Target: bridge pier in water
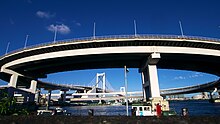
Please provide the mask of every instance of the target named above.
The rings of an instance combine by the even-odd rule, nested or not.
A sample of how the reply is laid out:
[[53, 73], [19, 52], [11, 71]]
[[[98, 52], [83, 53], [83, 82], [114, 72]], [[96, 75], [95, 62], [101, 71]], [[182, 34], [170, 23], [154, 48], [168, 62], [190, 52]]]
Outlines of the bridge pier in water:
[[143, 101], [146, 102], [150, 101], [152, 105], [152, 108], [155, 108], [156, 104], [158, 104], [159, 103], [162, 107], [163, 110], [169, 110], [169, 102], [164, 99], [163, 98], [160, 94], [159, 84], [158, 77], [157, 68], [157, 64], [160, 58], [160, 54], [158, 53], [152, 53], [144, 63], [140, 69], [139, 68], [139, 73], [140, 71], [142, 79], [143, 95]]

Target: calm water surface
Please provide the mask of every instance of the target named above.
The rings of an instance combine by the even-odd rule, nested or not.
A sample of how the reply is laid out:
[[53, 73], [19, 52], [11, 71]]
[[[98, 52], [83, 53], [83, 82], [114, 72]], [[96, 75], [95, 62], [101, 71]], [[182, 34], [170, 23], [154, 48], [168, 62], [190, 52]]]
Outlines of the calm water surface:
[[[220, 103], [210, 103], [206, 100], [202, 100], [196, 101], [196, 100], [194, 101], [170, 101], [170, 108], [174, 109], [177, 113], [179, 115], [181, 115], [181, 109], [184, 108], [188, 108], [189, 114], [191, 116], [207, 116], [205, 115], [212, 116], [220, 116]], [[89, 109], [93, 109], [94, 111], [94, 115], [104, 115], [108, 116], [121, 115], [126, 115], [126, 107], [124, 106], [72, 106], [70, 107], [64, 107], [67, 111], [72, 113], [72, 115], [81, 115], [86, 116], [88, 115], [88, 111]], [[131, 106], [129, 106], [129, 115], [131, 112]]]

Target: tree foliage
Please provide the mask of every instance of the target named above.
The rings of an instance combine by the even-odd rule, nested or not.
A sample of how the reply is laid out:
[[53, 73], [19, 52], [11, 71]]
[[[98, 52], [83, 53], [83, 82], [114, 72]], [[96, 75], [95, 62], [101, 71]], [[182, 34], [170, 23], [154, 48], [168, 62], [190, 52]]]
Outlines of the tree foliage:
[[6, 115], [19, 114], [23, 114], [27, 115], [29, 113], [24, 109], [19, 109], [19, 105], [18, 107], [16, 103], [16, 98], [14, 97], [9, 97], [7, 93], [8, 92], [0, 91], [0, 115]]

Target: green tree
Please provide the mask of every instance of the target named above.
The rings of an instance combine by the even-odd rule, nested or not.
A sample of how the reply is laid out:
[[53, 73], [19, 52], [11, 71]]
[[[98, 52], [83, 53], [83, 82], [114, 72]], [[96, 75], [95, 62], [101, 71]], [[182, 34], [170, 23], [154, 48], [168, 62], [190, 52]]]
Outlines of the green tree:
[[0, 94], [0, 115], [9, 115], [13, 112], [15, 108], [16, 100], [14, 97], [9, 97], [7, 93], [3, 91], [1, 91]]
[[11, 115], [13, 114], [22, 115], [20, 114], [24, 115], [28, 115], [28, 111], [26, 109], [20, 108], [20, 106], [16, 104], [16, 98], [14, 97], [9, 97], [7, 93], [8, 92], [2, 91], [0, 91], [0, 115]]

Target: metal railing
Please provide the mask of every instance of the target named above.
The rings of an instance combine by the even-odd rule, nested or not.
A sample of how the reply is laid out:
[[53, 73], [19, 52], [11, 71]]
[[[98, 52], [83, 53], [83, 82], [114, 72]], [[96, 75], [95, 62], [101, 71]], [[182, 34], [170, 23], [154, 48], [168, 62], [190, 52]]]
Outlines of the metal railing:
[[144, 34], [141, 34], [137, 35], [119, 35], [101, 36], [91, 37], [87, 37], [79, 38], [69, 39], [59, 40], [55, 42], [48, 42], [35, 45], [29, 46], [25, 48], [18, 49], [10, 52], [7, 54], [0, 57], [0, 60], [5, 57], [14, 54], [14, 53], [27, 51], [31, 49], [38, 48], [45, 46], [49, 46], [53, 45], [69, 43], [78, 42], [96, 41], [103, 40], [107, 40], [124, 39], [158, 39], [175, 39], [196, 40], [205, 41], [216, 42], [220, 42], [220, 39], [214, 38], [202, 37], [194, 36], [170, 35], [161, 35], [147, 34], [149, 35]]

